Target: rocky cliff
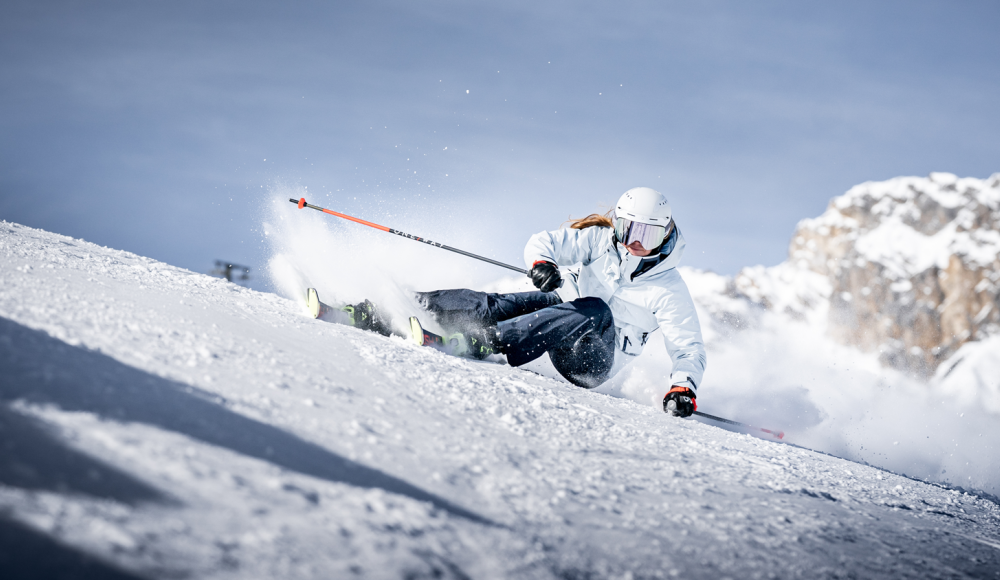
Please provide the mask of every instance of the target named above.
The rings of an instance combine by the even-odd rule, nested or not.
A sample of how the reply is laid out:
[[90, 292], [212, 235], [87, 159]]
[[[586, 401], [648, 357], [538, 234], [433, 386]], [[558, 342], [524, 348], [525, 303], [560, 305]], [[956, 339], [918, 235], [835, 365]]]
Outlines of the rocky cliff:
[[904, 177], [858, 185], [834, 200], [820, 217], [801, 221], [791, 241], [788, 262], [773, 268], [744, 269], [730, 284], [730, 296], [741, 297], [766, 309], [778, 310], [826, 327], [825, 332], [840, 342], [868, 351], [878, 351], [883, 364], [927, 377], [965, 342], [983, 339], [1000, 331], [1000, 172], [987, 179], [961, 178], [945, 173], [932, 173], [928, 178]]

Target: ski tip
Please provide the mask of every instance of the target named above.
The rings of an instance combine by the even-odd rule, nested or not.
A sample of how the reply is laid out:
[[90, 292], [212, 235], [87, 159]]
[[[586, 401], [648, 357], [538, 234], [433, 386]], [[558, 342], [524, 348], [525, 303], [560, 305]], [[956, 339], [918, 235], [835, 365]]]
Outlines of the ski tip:
[[321, 309], [321, 307], [317, 291], [313, 288], [307, 288], [306, 293], [306, 299], [307, 307], [311, 315], [314, 319], [319, 317]]
[[304, 197], [298, 200], [298, 208], [301, 209], [305, 207], [306, 203], [306, 201]]
[[414, 343], [415, 343], [419, 346], [424, 346], [424, 335], [422, 327], [416, 316], [409, 318], [410, 323], [411, 337]]
[[780, 440], [782, 440], [784, 436], [784, 432], [782, 431], [774, 431], [767, 429], [763, 429], [762, 427], [761, 431], [768, 433]]

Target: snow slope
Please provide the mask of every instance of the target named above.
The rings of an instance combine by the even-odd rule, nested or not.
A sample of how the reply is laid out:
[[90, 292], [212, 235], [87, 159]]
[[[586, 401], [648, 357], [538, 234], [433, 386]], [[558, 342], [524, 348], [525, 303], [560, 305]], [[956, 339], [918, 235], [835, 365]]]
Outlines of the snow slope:
[[131, 254], [2, 221], [0, 238], [0, 576], [11, 579], [74, 569], [94, 577], [295, 578], [836, 578], [994, 578], [1000, 567], [1000, 507], [984, 496], [932, 485], [827, 455], [666, 416], [653, 407], [499, 364], [453, 358], [394, 339], [310, 320], [297, 302], [248, 290]]
[[[721, 415], [784, 429], [790, 442], [928, 480], [1000, 493], [1000, 394], [997, 390], [1000, 362], [997, 340], [971, 342], [964, 346], [930, 383], [882, 365], [878, 355], [840, 344], [825, 333], [828, 304], [823, 298], [823, 276], [782, 264], [772, 268], [746, 268], [736, 280], [747, 293], [760, 292], [773, 307], [766, 310], [742, 298], [728, 295], [726, 289], [732, 280], [711, 273], [681, 269], [698, 304], [709, 353], [709, 365], [700, 399]], [[657, 365], [656, 356], [637, 361], [637, 370]]]
[[[998, 425], [1000, 398], [982, 385], [984, 377], [995, 386], [995, 354], [973, 350], [938, 389], [900, 372], [884, 368], [875, 354], [842, 345], [826, 335], [832, 285], [824, 275], [788, 262], [776, 266], [746, 268], [734, 279], [684, 267], [680, 269], [696, 302], [707, 346], [709, 363], [699, 400], [703, 411], [785, 431], [788, 440], [800, 445], [932, 481], [1000, 494], [1000, 429]], [[299, 297], [311, 285], [332, 303], [356, 303], [368, 297], [402, 323], [419, 308], [408, 293], [413, 290], [464, 287], [501, 292], [533, 290], [526, 276], [496, 277], [502, 270], [490, 265], [477, 276], [476, 267], [482, 263], [311, 211], [298, 209], [287, 201], [308, 194], [304, 189], [278, 188], [263, 209], [264, 231], [275, 253], [270, 265], [275, 284], [287, 298]], [[644, 404], [657, 404], [669, 386], [670, 364], [661, 339], [654, 335], [639, 360], [597, 390]], [[467, 249], [489, 248], [488, 239], [438, 238]], [[373, 208], [372, 220], [393, 224], [407, 216]], [[544, 356], [530, 370], [559, 378]], [[402, 229], [422, 232], [418, 224], [404, 223]]]

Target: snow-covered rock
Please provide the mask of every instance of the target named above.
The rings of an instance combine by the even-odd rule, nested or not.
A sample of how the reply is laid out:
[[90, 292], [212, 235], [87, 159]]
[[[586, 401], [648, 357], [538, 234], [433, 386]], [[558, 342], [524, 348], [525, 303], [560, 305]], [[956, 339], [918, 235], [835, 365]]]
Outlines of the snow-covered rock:
[[[690, 420], [671, 419], [652, 406], [614, 395], [615, 390], [589, 391], [522, 369], [454, 358], [401, 341], [311, 319], [299, 304], [138, 256], [2, 221], [0, 241], [0, 576], [163, 578], [681, 578], [987, 577], [1000, 567], [1000, 508], [988, 495], [935, 485], [792, 445], [767, 441]], [[725, 281], [706, 275], [701, 282], [717, 290]], [[723, 296], [711, 307], [729, 309]]]
[[[832, 201], [823, 215], [800, 222], [791, 240], [788, 260], [774, 267], [747, 267], [734, 277], [719, 279], [714, 290], [694, 291], [698, 301], [711, 315], [711, 320], [730, 330], [751, 326], [762, 311], [776, 313], [801, 322], [841, 343], [877, 355], [884, 365], [940, 383], [939, 366], [953, 368], [956, 353], [966, 344], [986, 340], [1000, 331], [1000, 173], [987, 179], [959, 178], [951, 174], [935, 173], [926, 178], [904, 177], [858, 185]], [[973, 386], [989, 393], [997, 392], [999, 379], [983, 373]], [[1000, 405], [1000, 397], [989, 396], [992, 409]], [[705, 276], [691, 272], [687, 278]], [[1000, 350], [994, 353], [1000, 365]]]
[[927, 376], [966, 343], [996, 334], [1000, 324], [1000, 173], [987, 179], [959, 178], [952, 174], [934, 173], [927, 178], [905, 177], [859, 185], [832, 201], [826, 212], [818, 218], [803, 220], [792, 238], [788, 265], [823, 275], [829, 282], [829, 333], [843, 343], [880, 353], [884, 363]]

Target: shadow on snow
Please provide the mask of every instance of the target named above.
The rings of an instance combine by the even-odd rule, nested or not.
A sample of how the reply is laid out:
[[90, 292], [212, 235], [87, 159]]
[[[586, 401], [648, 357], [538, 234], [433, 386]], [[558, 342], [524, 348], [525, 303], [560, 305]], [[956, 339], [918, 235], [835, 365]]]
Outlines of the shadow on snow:
[[73, 548], [61, 544], [30, 528], [19, 523], [0, 517], [0, 575], [6, 580], [24, 580], [44, 578], [85, 578], [89, 580], [136, 580], [140, 577], [118, 569]]
[[[428, 503], [450, 514], [483, 524], [496, 525], [492, 521], [395, 477], [360, 464], [282, 430], [225, 409], [220, 397], [121, 363], [101, 353], [66, 343], [0, 316], [0, 402], [9, 403], [17, 400], [53, 404], [64, 410], [88, 412], [116, 421], [143, 423], [172, 431], [313, 477], [363, 488], [376, 488]], [[13, 442], [10, 448], [1, 452], [0, 483], [23, 488], [69, 490], [128, 502], [164, 499], [166, 495], [135, 479], [62, 444], [39, 423], [7, 407], [0, 411], [4, 440]]]

